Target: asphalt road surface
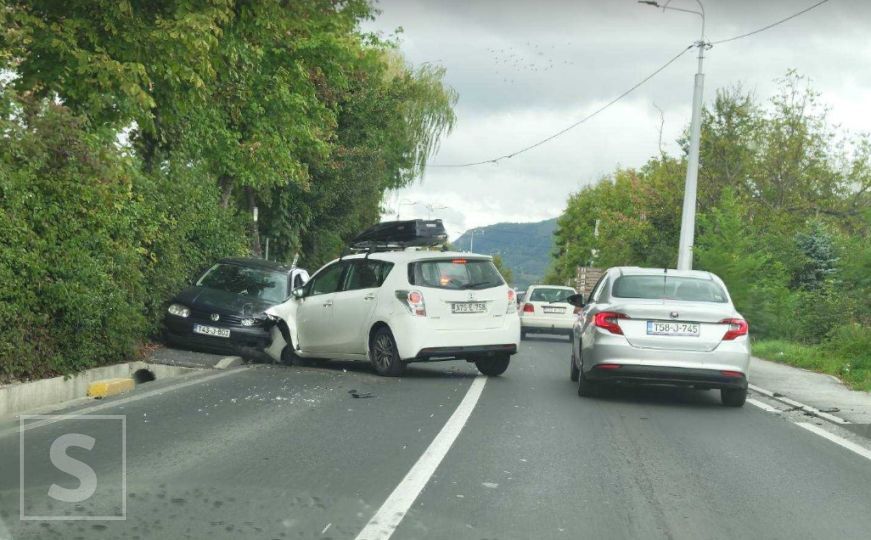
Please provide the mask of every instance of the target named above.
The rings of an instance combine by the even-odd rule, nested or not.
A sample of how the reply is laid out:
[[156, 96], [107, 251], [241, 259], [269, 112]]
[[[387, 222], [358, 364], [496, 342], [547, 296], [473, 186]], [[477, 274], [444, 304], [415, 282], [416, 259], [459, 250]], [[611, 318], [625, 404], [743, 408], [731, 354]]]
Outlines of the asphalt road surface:
[[[146, 384], [133, 393], [105, 400], [73, 420], [25, 419], [21, 437], [15, 423], [0, 424], [0, 531], [14, 538], [355, 538], [362, 534], [396, 538], [507, 539], [550, 538], [868, 538], [871, 525], [871, 461], [798, 426], [787, 417], [748, 405], [740, 410], [721, 407], [717, 392], [625, 388], [601, 399], [580, 399], [569, 377], [569, 346], [562, 338], [528, 340], [503, 377], [484, 379], [466, 362], [413, 365], [401, 379], [378, 378], [367, 365], [336, 362], [310, 369], [267, 364]], [[77, 438], [66, 448], [67, 462], [50, 459], [50, 447], [73, 432], [94, 439], [90, 451]], [[75, 463], [85, 464], [94, 474], [89, 479]], [[73, 415], [82, 405], [59, 412]]]

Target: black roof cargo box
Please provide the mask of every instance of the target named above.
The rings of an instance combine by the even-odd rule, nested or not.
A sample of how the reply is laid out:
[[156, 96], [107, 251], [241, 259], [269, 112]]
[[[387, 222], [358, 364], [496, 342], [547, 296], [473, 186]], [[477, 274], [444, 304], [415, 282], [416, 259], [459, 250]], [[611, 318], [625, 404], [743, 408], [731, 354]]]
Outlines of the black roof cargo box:
[[430, 220], [413, 220], [382, 222], [368, 229], [357, 236], [351, 243], [351, 247], [361, 249], [380, 246], [433, 246], [447, 242], [447, 234], [440, 219]]

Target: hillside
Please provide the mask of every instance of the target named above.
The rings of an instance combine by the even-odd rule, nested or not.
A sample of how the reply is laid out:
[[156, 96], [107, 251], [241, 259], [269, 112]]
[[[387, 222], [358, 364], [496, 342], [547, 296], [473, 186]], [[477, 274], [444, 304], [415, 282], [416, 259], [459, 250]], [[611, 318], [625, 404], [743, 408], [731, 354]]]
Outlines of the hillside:
[[[556, 224], [556, 218], [534, 223], [500, 223], [474, 229], [474, 252], [486, 254], [500, 254], [506, 266], [512, 270], [514, 278], [513, 285], [519, 289], [524, 289], [529, 285], [542, 279], [549, 265], [553, 243], [553, 234]], [[469, 230], [451, 244], [460, 251], [469, 251], [471, 242]]]

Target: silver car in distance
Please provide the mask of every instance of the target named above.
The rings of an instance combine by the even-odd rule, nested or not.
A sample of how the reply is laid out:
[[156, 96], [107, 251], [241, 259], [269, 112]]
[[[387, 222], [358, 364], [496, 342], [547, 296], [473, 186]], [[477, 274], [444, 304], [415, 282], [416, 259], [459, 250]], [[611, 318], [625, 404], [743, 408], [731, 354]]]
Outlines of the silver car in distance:
[[584, 309], [574, 325], [571, 361], [571, 379], [578, 382], [578, 394], [583, 397], [594, 396], [603, 385], [610, 383], [635, 383], [686, 386], [701, 389], [720, 389], [722, 402], [726, 406], [741, 407], [747, 396], [750, 347], [747, 323], [734, 307], [724, 283], [715, 275], [708, 272], [630, 267], [609, 268], [592, 290], [586, 303], [581, 295], [572, 295], [567, 301]]

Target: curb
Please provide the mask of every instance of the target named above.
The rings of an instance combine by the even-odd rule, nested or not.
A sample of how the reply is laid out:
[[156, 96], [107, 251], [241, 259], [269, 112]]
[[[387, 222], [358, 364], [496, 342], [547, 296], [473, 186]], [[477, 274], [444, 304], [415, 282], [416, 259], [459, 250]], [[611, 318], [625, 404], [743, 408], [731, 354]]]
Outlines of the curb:
[[847, 425], [852, 423], [847, 420], [819, 410], [813, 407], [801, 403], [776, 393], [751, 384], [748, 384], [749, 388], [753, 391], [779, 402], [790, 406], [795, 409], [838, 425]]
[[110, 396], [116, 395], [133, 390], [136, 386], [133, 378], [114, 378], [95, 381], [89, 384], [87, 392], [87, 396], [92, 398], [101, 399]]
[[238, 356], [227, 356], [218, 361], [214, 367], [216, 369], [226, 369], [243, 365], [243, 361], [242, 357]]

